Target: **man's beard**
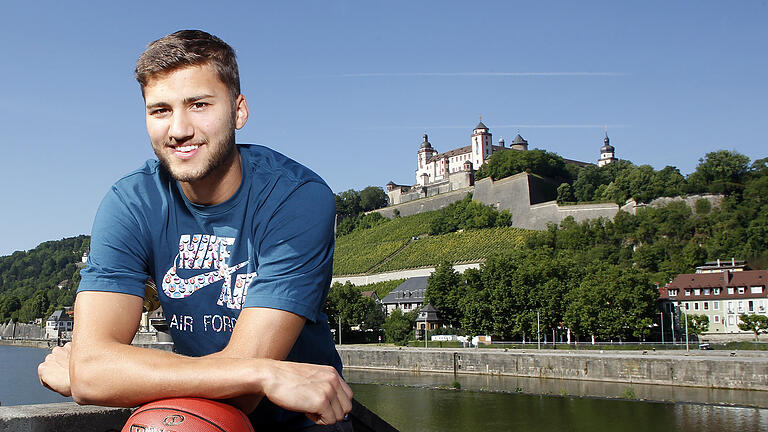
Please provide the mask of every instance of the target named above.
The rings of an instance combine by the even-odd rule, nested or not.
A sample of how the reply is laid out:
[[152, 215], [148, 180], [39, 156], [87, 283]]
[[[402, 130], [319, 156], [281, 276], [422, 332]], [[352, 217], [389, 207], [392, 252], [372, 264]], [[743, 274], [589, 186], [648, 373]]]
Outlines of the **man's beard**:
[[[210, 152], [208, 159], [204, 165], [194, 171], [187, 172], [184, 170], [176, 170], [169, 161], [173, 156], [162, 152], [153, 147], [155, 153], [161, 163], [174, 179], [180, 182], [192, 182], [201, 180], [225, 165], [232, 159], [232, 155], [236, 152], [235, 137], [235, 131], [233, 127], [230, 135], [221, 141], [212, 144], [208, 139], [198, 143], [204, 145]], [[171, 142], [165, 141], [162, 145], [162, 149], [168, 148]]]

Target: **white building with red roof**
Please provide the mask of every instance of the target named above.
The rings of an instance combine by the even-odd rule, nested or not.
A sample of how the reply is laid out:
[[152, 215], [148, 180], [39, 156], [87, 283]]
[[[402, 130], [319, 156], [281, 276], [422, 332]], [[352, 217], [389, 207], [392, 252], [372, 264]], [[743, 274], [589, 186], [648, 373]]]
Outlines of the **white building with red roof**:
[[768, 315], [768, 270], [748, 270], [724, 268], [720, 271], [713, 271], [706, 273], [680, 274], [666, 286], [660, 289], [660, 301], [669, 302], [680, 309], [680, 313], [706, 315], [709, 319], [709, 329], [706, 335], [751, 334], [738, 328], [740, 314], [753, 314]]

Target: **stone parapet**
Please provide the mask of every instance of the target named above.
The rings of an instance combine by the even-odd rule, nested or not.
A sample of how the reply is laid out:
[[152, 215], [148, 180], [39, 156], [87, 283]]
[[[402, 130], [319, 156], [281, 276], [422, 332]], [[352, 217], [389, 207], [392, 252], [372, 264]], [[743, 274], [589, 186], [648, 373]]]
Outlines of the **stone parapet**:
[[768, 355], [762, 353], [752, 356], [730, 356], [726, 353], [710, 353], [696, 352], [688, 355], [664, 353], [622, 352], [601, 353], [597, 352], [565, 352], [529, 350], [465, 349], [430, 349], [338, 346], [338, 350], [345, 368], [368, 368], [372, 369], [433, 372], [455, 372], [461, 374], [492, 374], [527, 377], [601, 381], [630, 383], [768, 391]]

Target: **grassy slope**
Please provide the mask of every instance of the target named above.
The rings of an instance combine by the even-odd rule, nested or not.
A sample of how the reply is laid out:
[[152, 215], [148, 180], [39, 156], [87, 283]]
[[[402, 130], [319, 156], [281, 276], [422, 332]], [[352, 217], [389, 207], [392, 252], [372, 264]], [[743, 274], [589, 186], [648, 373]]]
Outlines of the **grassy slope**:
[[[453, 233], [436, 236], [427, 236], [431, 222], [437, 213], [433, 211], [407, 217], [397, 218], [370, 229], [354, 232], [336, 239], [336, 252], [334, 258], [334, 275], [387, 271], [433, 265], [446, 260], [452, 262], [476, 260], [484, 258], [495, 252], [505, 249], [518, 247], [524, 240], [528, 231], [516, 228], [494, 228]], [[411, 239], [422, 236], [417, 241]]]

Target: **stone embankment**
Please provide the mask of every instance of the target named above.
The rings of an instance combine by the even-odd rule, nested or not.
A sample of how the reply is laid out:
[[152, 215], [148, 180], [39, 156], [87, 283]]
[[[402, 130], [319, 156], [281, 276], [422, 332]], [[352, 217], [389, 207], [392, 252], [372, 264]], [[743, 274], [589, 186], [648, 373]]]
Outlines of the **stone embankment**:
[[768, 391], [768, 353], [735, 353], [734, 357], [727, 352], [692, 352], [686, 355], [674, 352], [639, 352], [559, 351], [479, 349], [430, 349], [383, 347], [339, 346], [338, 350], [345, 368], [454, 373], [461, 374], [487, 374], [559, 379], [601, 381], [629, 383]]

